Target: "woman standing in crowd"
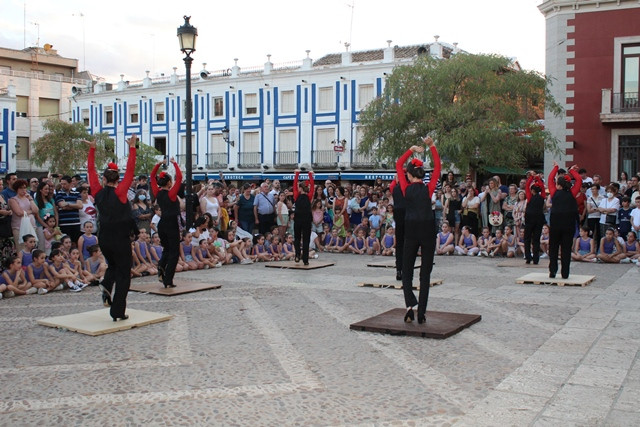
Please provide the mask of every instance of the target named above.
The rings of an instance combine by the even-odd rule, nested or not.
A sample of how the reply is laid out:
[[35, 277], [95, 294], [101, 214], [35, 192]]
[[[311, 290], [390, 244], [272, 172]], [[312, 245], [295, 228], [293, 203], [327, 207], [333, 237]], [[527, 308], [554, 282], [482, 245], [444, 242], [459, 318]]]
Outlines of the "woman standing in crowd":
[[16, 250], [19, 251], [24, 247], [20, 232], [20, 226], [24, 215], [26, 214], [31, 224], [35, 228], [35, 213], [38, 212], [38, 208], [29, 195], [27, 190], [28, 184], [26, 180], [19, 179], [14, 182], [13, 187], [17, 194], [9, 200], [9, 205], [13, 213], [11, 226], [13, 233], [14, 241], [16, 245]]
[[172, 157], [171, 162], [175, 169], [175, 182], [167, 172], [163, 171], [156, 177], [157, 172], [162, 163], [156, 164], [151, 173], [151, 188], [162, 213], [158, 226], [158, 231], [163, 249], [162, 256], [159, 261], [158, 266], [158, 276], [165, 288], [170, 287], [175, 287], [173, 280], [179, 256], [179, 251], [181, 238], [179, 222], [179, 217], [181, 214], [180, 202], [178, 198], [178, 192], [180, 189], [182, 178], [182, 174], [178, 165]]
[[[494, 212], [502, 212], [502, 194], [497, 182], [494, 178], [490, 178], [488, 183], [488, 187], [489, 186], [487, 195], [489, 196], [488, 201], [488, 212], [490, 216]], [[491, 225], [491, 232], [494, 233], [500, 227]]]
[[35, 194], [34, 201], [38, 209], [35, 217], [37, 226], [36, 231], [38, 239], [38, 248], [44, 251], [45, 245], [44, 230], [47, 226], [44, 219], [46, 215], [52, 216], [56, 218], [56, 225], [57, 223], [57, 215], [58, 213], [54, 203], [53, 192], [51, 188], [47, 182], [41, 182], [38, 186]]
[[144, 190], [137, 190], [134, 197], [132, 201], [132, 214], [138, 228], [141, 229], [150, 230], [150, 224], [154, 213], [147, 198], [147, 192]]
[[244, 184], [242, 188], [243, 190], [242, 194], [238, 196], [234, 209], [235, 217], [240, 228], [248, 233], [252, 233], [253, 231], [255, 220], [253, 209], [255, 198], [251, 191], [251, 186], [248, 184]]
[[471, 234], [477, 235], [478, 231], [478, 217], [480, 205], [480, 200], [477, 195], [475, 190], [470, 183], [467, 187], [467, 191], [466, 195], [462, 201], [463, 216], [462, 217], [462, 224], [467, 226], [470, 230]]
[[[410, 156], [414, 153], [424, 152], [424, 147], [413, 146], [402, 156], [398, 160], [396, 164], [397, 177], [406, 202], [405, 221], [406, 229], [412, 231], [405, 236], [403, 268], [402, 276], [404, 297], [407, 311], [404, 317], [405, 322], [411, 322], [414, 318], [413, 307], [418, 304], [417, 317], [418, 323], [423, 324], [426, 320], [426, 308], [428, 299], [430, 283], [430, 276], [433, 266], [436, 232], [434, 215], [431, 209], [431, 199], [440, 175], [441, 165], [439, 155], [430, 136], [423, 140], [430, 149], [433, 159], [434, 172], [430, 175], [434, 177], [427, 186], [422, 182], [425, 174], [422, 162], [418, 159], [414, 159], [407, 164], [405, 177], [403, 167]], [[412, 289], [414, 264], [419, 249], [422, 257], [420, 272], [420, 285], [419, 298], [417, 301]]]
[[590, 231], [590, 235], [594, 240], [597, 248], [599, 247], [601, 236], [599, 224], [601, 215], [599, 208], [601, 202], [603, 198], [600, 194], [600, 184], [592, 184], [590, 188], [586, 193], [586, 203], [587, 217], [586, 222]]
[[204, 196], [200, 200], [200, 208], [202, 213], [209, 213], [215, 226], [217, 226], [219, 221], [220, 209], [220, 202], [219, 198], [216, 194], [216, 189], [212, 183], [207, 185], [207, 187]]
[[127, 141], [129, 149], [126, 172], [122, 181], [118, 183], [120, 177], [116, 164], [110, 163], [103, 175], [104, 188], [99, 182], [95, 164], [96, 141], [86, 141], [90, 147], [88, 157], [87, 173], [92, 194], [95, 195], [96, 204], [99, 214], [100, 231], [98, 236], [100, 248], [107, 262], [108, 267], [101, 285], [103, 304], [110, 307], [110, 315], [114, 321], [127, 319], [126, 310], [126, 301], [131, 279], [130, 273], [132, 260], [131, 253], [131, 234], [136, 231], [131, 215], [131, 207], [127, 197], [128, 190], [133, 180], [136, 158], [136, 137], [134, 133]]
[[300, 170], [295, 171], [293, 188], [295, 209], [294, 224], [294, 235], [295, 263], [299, 262], [302, 255], [302, 260], [305, 266], [309, 264], [308, 260], [312, 218], [311, 207], [311, 199], [314, 192], [314, 185], [313, 172], [309, 170], [309, 185], [299, 181]]
[[97, 211], [95, 207], [94, 200], [93, 196], [89, 195], [89, 186], [80, 186], [77, 190], [80, 194], [80, 199], [82, 203], [82, 207], [79, 211], [79, 215], [81, 227], [83, 228], [85, 223], [88, 221], [92, 223], [94, 232], [97, 228], [97, 224], [96, 220], [97, 216]]
[[[548, 178], [550, 198], [552, 202], [550, 216], [549, 261], [549, 278], [555, 278], [558, 268], [558, 254], [561, 247], [561, 276], [565, 279], [569, 277], [572, 246], [575, 233], [579, 220], [578, 208], [575, 197], [578, 193], [582, 183], [582, 178], [577, 171], [578, 167], [574, 165], [569, 170], [569, 174], [556, 178], [554, 187], [553, 183], [559, 166], [554, 161], [554, 166]], [[570, 180], [572, 176], [576, 180], [572, 187]]]

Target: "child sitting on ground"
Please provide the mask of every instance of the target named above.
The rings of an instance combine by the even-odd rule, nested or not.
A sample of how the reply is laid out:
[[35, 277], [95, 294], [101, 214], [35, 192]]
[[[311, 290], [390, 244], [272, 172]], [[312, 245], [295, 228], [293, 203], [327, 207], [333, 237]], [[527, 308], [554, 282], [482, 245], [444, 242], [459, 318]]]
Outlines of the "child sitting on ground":
[[195, 260], [203, 264], [205, 269], [220, 267], [222, 266], [213, 255], [209, 251], [208, 246], [207, 239], [201, 239], [199, 243], [197, 248], [193, 251], [193, 256]]
[[605, 235], [600, 242], [599, 254], [597, 255], [597, 259], [605, 263], [617, 263], [624, 262], [623, 260], [627, 259], [625, 253], [617, 239], [615, 237], [614, 228], [606, 228]]
[[265, 237], [260, 234], [253, 236], [253, 245], [252, 254], [258, 262], [271, 261], [273, 260], [273, 258], [265, 246]]
[[585, 226], [581, 227], [579, 233], [579, 237], [575, 241], [573, 246], [573, 250], [570, 258], [574, 261], [591, 262], [595, 262], [596, 258], [595, 247], [595, 241], [589, 235], [589, 228]]
[[134, 249], [137, 256], [140, 262], [145, 265], [145, 270], [151, 275], [155, 275], [158, 273], [157, 269], [154, 265], [149, 242], [149, 235], [145, 228], [140, 228], [139, 233], [138, 239], [134, 243]]
[[505, 229], [505, 233], [502, 244], [501, 250], [504, 255], [506, 252], [507, 257], [511, 258], [515, 257], [516, 252], [517, 248], [517, 239], [513, 234], [513, 230], [512, 226], [506, 224]]
[[52, 249], [51, 253], [49, 257], [51, 263], [49, 266], [49, 271], [56, 287], [57, 287], [61, 284], [66, 284], [71, 292], [79, 292], [84, 288], [83, 284], [79, 281], [77, 276], [71, 272], [61, 249]]
[[489, 246], [491, 242], [490, 228], [486, 227], [483, 227], [481, 236], [477, 240], [479, 251], [477, 256], [482, 256], [486, 257], [489, 256]]
[[490, 243], [488, 247], [489, 257], [493, 257], [497, 255], [500, 256], [506, 254], [506, 250], [503, 250], [503, 239], [504, 241], [502, 230], [498, 228], [495, 232], [495, 237], [492, 238]]
[[88, 282], [86, 279], [86, 271], [83, 269], [82, 264], [79, 259], [80, 255], [80, 251], [76, 248], [72, 248], [67, 262], [71, 271], [77, 278], [78, 286], [84, 287], [88, 286]]
[[330, 235], [325, 238], [325, 251], [330, 252], [342, 252], [343, 248], [343, 243], [342, 239], [338, 236], [338, 229], [333, 228]]
[[369, 235], [366, 240], [366, 253], [370, 255], [380, 255], [380, 244], [376, 235], [379, 230], [376, 231], [373, 227], [370, 231]]
[[357, 231], [354, 231], [356, 234], [348, 248], [348, 250], [352, 253], [361, 255], [366, 253], [366, 241], [364, 235], [364, 228], [356, 228]]
[[370, 215], [368, 220], [371, 228], [375, 233], [375, 237], [378, 238], [380, 237], [380, 230], [382, 226], [383, 222], [382, 223], [383, 219], [378, 213], [378, 209], [377, 207], [373, 207], [372, 212], [372, 214]]
[[7, 291], [7, 296], [32, 294], [37, 292], [37, 290], [26, 278], [25, 273], [22, 268], [21, 258], [15, 255], [11, 255], [5, 262], [5, 268], [6, 268], [2, 274], [2, 280], [4, 284], [6, 284]]
[[549, 244], [549, 240], [550, 230], [549, 226], [546, 224], [542, 226], [542, 231], [540, 239], [540, 251], [542, 252], [539, 259], [548, 258]]
[[441, 228], [441, 232], [438, 233], [436, 237], [436, 255], [448, 255], [453, 254], [455, 249], [454, 244], [454, 235], [450, 231], [449, 224], [447, 221], [443, 221]]
[[24, 244], [22, 250], [20, 250], [19, 254], [20, 258], [21, 256], [22, 268], [25, 272], [27, 268], [32, 262], [32, 253], [37, 243], [35, 237], [30, 234], [24, 234], [23, 239]]
[[282, 245], [282, 254], [281, 259], [284, 261], [290, 260], [294, 259], [295, 255], [295, 250], [293, 244], [294, 237], [291, 234], [287, 233], [285, 239], [286, 239], [284, 243]]
[[89, 283], [91, 285], [96, 285], [95, 281], [96, 282], [101, 282], [104, 278], [107, 269], [107, 265], [105, 260], [101, 252], [99, 245], [93, 245], [87, 248], [90, 256], [85, 261], [85, 269], [89, 276], [90, 274]]
[[192, 244], [192, 233], [186, 230], [183, 233], [183, 240], [180, 245], [180, 260], [185, 268], [185, 270], [195, 270], [204, 268], [204, 264], [195, 260], [192, 253], [194, 248]]
[[640, 245], [637, 240], [634, 232], [630, 230], [627, 234], [627, 240], [623, 246], [623, 248], [628, 259], [630, 259], [632, 263], [637, 263], [640, 258]]
[[281, 260], [282, 253], [282, 249], [280, 241], [280, 237], [277, 235], [272, 237], [272, 241], [268, 249], [269, 254], [271, 255], [274, 261], [278, 261]]
[[33, 258], [33, 262], [28, 266], [26, 275], [27, 279], [37, 290], [38, 294], [45, 294], [54, 290], [62, 290], [64, 286], [60, 285], [56, 286], [49, 272], [48, 266], [46, 264], [46, 255], [44, 251], [37, 249], [32, 252]]
[[471, 234], [469, 226], [466, 225], [462, 227], [460, 238], [458, 244], [455, 248], [455, 250], [458, 255], [462, 255], [473, 256], [479, 252], [479, 249], [477, 245], [477, 240], [475, 235]]
[[387, 226], [385, 234], [381, 240], [382, 252], [382, 256], [395, 256], [395, 251], [396, 241], [394, 232], [394, 228], [391, 226]]

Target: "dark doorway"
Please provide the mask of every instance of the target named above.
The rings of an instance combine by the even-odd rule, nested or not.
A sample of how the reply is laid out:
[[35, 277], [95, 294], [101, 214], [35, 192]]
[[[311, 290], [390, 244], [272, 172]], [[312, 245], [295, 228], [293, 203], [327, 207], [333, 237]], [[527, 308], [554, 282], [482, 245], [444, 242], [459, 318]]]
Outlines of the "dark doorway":
[[166, 156], [166, 137], [155, 137], [154, 140], [154, 145], [155, 149], [159, 151], [163, 156]]

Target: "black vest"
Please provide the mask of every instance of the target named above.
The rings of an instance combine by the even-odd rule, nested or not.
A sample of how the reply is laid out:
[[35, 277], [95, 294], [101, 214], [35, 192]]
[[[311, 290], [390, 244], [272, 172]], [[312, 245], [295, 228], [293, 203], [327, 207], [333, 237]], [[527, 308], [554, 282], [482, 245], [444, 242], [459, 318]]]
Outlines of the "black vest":
[[404, 211], [406, 207], [405, 197], [403, 193], [402, 192], [400, 184], [398, 182], [397, 186], [396, 184], [392, 193], [393, 201], [393, 206], [394, 212], [399, 209], [399, 210]]
[[178, 198], [173, 202], [169, 197], [169, 191], [162, 189], [157, 195], [157, 202], [161, 209], [161, 220], [169, 221], [173, 220], [174, 222], [180, 215], [180, 204]]
[[406, 205], [405, 218], [405, 223], [410, 224], [426, 223], [433, 220], [434, 216], [432, 210], [431, 198], [428, 187], [421, 182], [419, 182], [408, 185], [405, 191], [405, 201]]
[[131, 206], [129, 202], [122, 203], [115, 192], [115, 188], [111, 186], [105, 186], [95, 197], [95, 204], [99, 214], [98, 219], [100, 233], [114, 233], [120, 235], [124, 235], [128, 236], [132, 231], [134, 223], [131, 212]]
[[311, 203], [307, 194], [300, 193], [294, 203], [295, 207], [295, 222], [301, 223], [306, 222], [312, 223]]
[[552, 204], [550, 214], [550, 224], [552, 228], [555, 226], [570, 226], [574, 224], [579, 217], [577, 203], [572, 193], [567, 190], [557, 190], [552, 199]]

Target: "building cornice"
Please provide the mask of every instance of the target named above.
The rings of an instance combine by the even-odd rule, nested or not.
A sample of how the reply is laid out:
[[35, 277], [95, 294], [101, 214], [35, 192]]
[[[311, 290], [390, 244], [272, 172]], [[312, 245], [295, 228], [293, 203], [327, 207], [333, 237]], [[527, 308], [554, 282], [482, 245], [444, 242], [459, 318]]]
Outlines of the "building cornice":
[[613, 10], [636, 8], [640, 8], [640, 0], [548, 0], [539, 5], [538, 8], [542, 14], [548, 17], [557, 14], [574, 13], [599, 12]]

